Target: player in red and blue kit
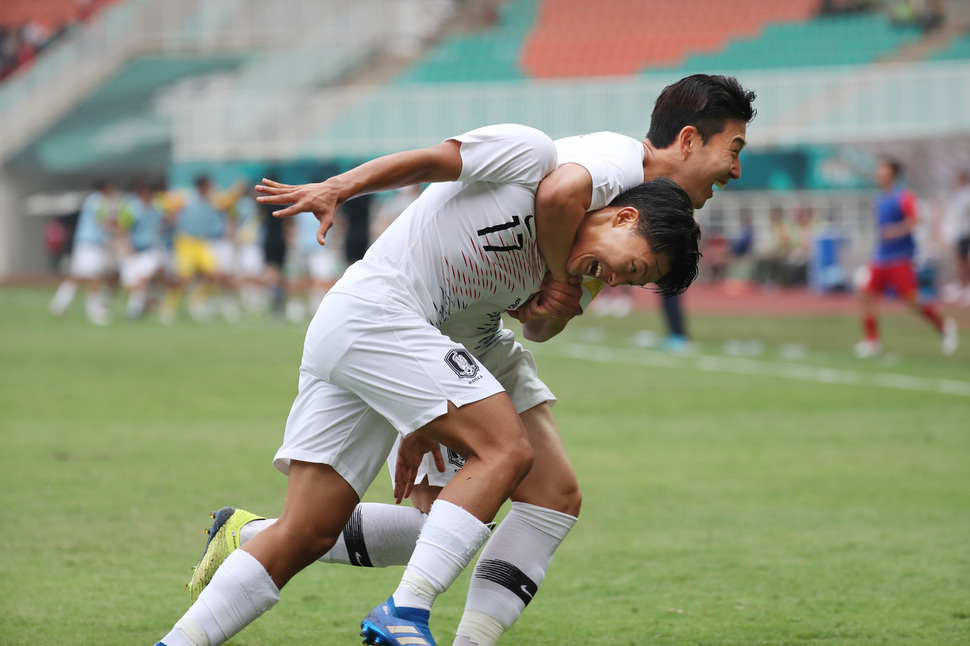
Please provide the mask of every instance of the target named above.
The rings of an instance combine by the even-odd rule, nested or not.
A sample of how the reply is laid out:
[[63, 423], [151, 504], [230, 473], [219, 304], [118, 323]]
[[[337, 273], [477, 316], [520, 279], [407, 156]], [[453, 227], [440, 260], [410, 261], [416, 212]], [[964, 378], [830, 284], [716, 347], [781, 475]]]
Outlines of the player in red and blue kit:
[[942, 353], [949, 355], [955, 351], [958, 343], [956, 323], [952, 318], [943, 318], [933, 303], [920, 303], [918, 299], [916, 274], [913, 265], [915, 250], [914, 231], [918, 223], [915, 195], [901, 184], [902, 166], [897, 160], [885, 157], [878, 162], [875, 179], [881, 191], [875, 202], [877, 240], [874, 254], [869, 266], [869, 281], [861, 293], [865, 339], [856, 345], [856, 355], [862, 357], [874, 356], [881, 352], [876, 305], [876, 297], [891, 287], [899, 298], [931, 323], [942, 336]]

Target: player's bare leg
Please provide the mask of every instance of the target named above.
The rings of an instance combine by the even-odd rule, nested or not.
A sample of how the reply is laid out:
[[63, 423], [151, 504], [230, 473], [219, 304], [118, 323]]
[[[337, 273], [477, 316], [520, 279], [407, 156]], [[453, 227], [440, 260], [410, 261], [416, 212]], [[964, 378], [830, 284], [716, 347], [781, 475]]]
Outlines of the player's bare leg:
[[492, 646], [516, 622], [539, 588], [551, 563], [555, 552], [575, 523], [581, 507], [582, 498], [577, 479], [565, 449], [550, 406], [545, 403], [522, 413], [521, 417], [536, 455], [532, 469], [512, 495], [512, 509], [496, 530], [481, 554], [471, 581], [465, 608], [454, 644], [458, 646]]
[[878, 323], [875, 294], [868, 290], [864, 290], [860, 296], [861, 313], [864, 335], [863, 340], [856, 344], [855, 353], [857, 357], [864, 358], [875, 356], [881, 352], [881, 344], [879, 336]]
[[300, 570], [331, 548], [359, 500], [353, 488], [329, 466], [293, 461], [290, 468], [287, 498], [280, 519], [246, 544], [229, 555], [193, 604], [162, 642], [166, 646], [218, 646], [231, 638], [279, 601], [279, 590]]
[[913, 291], [903, 296], [903, 299], [912, 311], [928, 321], [937, 331], [941, 336], [941, 349], [944, 354], [951, 355], [956, 351], [958, 345], [957, 326], [954, 319], [942, 316], [934, 303], [920, 303], [917, 292]]
[[397, 644], [400, 635], [415, 640], [406, 643], [434, 645], [434, 641], [428, 628], [430, 609], [437, 596], [450, 586], [489, 536], [488, 524], [532, 467], [533, 452], [519, 417], [507, 395], [501, 393], [458, 408], [449, 402], [449, 412], [421, 428], [420, 432], [464, 455], [465, 464], [454, 478], [445, 486], [432, 506], [400, 585], [388, 601], [377, 606], [361, 623], [362, 635], [366, 644]]

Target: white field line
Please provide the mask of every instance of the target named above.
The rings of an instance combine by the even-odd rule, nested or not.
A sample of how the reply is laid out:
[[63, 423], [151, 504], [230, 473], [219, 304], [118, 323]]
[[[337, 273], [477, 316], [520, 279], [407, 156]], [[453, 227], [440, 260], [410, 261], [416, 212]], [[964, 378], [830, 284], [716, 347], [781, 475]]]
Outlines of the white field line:
[[537, 355], [554, 355], [601, 363], [629, 365], [647, 365], [666, 368], [692, 369], [713, 372], [782, 378], [821, 383], [860, 386], [868, 386], [970, 397], [970, 382], [948, 379], [936, 379], [893, 373], [874, 373], [832, 368], [817, 367], [748, 358], [682, 354], [678, 355], [631, 348], [620, 349], [574, 343], [564, 345], [530, 346]]

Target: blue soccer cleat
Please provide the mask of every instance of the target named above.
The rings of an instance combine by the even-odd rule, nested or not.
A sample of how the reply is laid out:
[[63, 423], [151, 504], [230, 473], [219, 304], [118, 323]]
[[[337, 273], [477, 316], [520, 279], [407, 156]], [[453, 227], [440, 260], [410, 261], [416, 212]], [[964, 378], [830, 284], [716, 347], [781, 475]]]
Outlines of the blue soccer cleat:
[[369, 613], [361, 623], [361, 634], [364, 644], [372, 646], [436, 646], [428, 625], [429, 611], [416, 608], [404, 607], [396, 608], [392, 597]]

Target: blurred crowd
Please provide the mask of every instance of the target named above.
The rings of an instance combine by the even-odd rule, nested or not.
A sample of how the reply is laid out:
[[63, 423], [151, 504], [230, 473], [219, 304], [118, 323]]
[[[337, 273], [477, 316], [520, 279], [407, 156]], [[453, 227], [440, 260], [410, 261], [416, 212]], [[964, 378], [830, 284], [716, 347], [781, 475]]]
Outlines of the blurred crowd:
[[[846, 254], [852, 233], [831, 214], [803, 205], [794, 205], [786, 208], [775, 206], [768, 212], [767, 222], [757, 226], [749, 209], [740, 212], [738, 225], [725, 232], [726, 227], [710, 221], [705, 227], [701, 279], [741, 293], [756, 287], [769, 290], [794, 287], [809, 287], [820, 292], [857, 291], [861, 277], [856, 275]], [[917, 199], [918, 222], [913, 233], [915, 244], [914, 266], [918, 277], [921, 297], [925, 300], [937, 300], [963, 307], [970, 306], [970, 170], [958, 170], [954, 175], [952, 189], [945, 195]], [[871, 219], [871, 214], [864, 213], [865, 227]]]
[[101, 5], [93, 0], [76, 0], [76, 5], [68, 20], [49, 24], [40, 19], [29, 20], [21, 24], [0, 24], [0, 82], [19, 69], [28, 67], [40, 53], [69, 31], [74, 25], [87, 20], [97, 13]]
[[[44, 233], [54, 266], [67, 275], [50, 305], [53, 314], [60, 317], [83, 290], [86, 315], [95, 324], [107, 324], [113, 300], [124, 296], [126, 316], [132, 320], [155, 314], [165, 323], [175, 322], [182, 311], [198, 322], [221, 316], [230, 322], [267, 314], [278, 320], [302, 321], [313, 312], [323, 296], [347, 266], [361, 257], [371, 243], [418, 195], [419, 187], [359, 198], [344, 204], [324, 247], [316, 242], [317, 219], [307, 212], [291, 219], [273, 218], [271, 210], [256, 202], [256, 192], [242, 183], [226, 188], [214, 187], [208, 177], [200, 176], [190, 189], [175, 191], [138, 182], [122, 191], [106, 181], [85, 199], [78, 217], [50, 220]], [[773, 207], [759, 223], [751, 211], [741, 210], [736, 227], [702, 219], [704, 234], [700, 280], [740, 296], [757, 289], [764, 291], [808, 287], [821, 292], [858, 292], [862, 278], [853, 274], [845, 257], [849, 233], [811, 206]], [[970, 170], [956, 173], [952, 192], [943, 199], [918, 201], [919, 224], [915, 231], [915, 263], [921, 298], [970, 308]], [[632, 311], [632, 298], [619, 289], [593, 303], [594, 314], [624, 315]]]
[[184, 314], [201, 323], [219, 315], [231, 323], [268, 314], [276, 320], [303, 321], [315, 310], [320, 300], [349, 264], [361, 258], [372, 240], [416, 197], [416, 188], [354, 199], [344, 204], [323, 246], [316, 241], [318, 222], [311, 212], [284, 219], [272, 217], [273, 209], [257, 203], [255, 190], [242, 183], [226, 188], [215, 187], [208, 176], [198, 176], [190, 189], [175, 191], [138, 181], [122, 192], [110, 182], [101, 182], [85, 199], [76, 218], [50, 220], [45, 231], [46, 245], [56, 266], [66, 274], [50, 305], [51, 314], [61, 317], [82, 292], [85, 312], [92, 324], [109, 324], [115, 298], [124, 298], [126, 318], [133, 320], [156, 315], [162, 323], [171, 324]]

